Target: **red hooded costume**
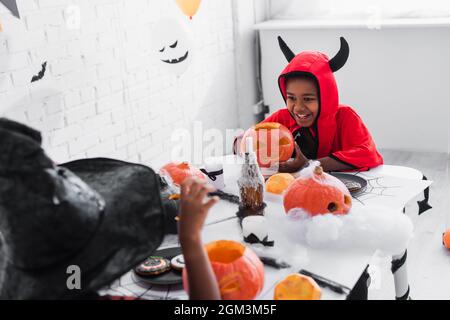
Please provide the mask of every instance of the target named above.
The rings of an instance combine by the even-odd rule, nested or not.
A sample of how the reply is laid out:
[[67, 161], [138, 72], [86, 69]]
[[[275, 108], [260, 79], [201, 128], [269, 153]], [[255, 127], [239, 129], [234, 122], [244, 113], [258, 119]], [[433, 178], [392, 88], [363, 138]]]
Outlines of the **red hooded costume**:
[[[329, 60], [325, 54], [318, 52], [303, 52], [297, 55], [291, 51], [283, 40], [279, 37], [280, 46], [289, 63], [279, 77], [278, 81], [280, 90], [286, 102], [286, 91], [285, 76], [297, 73], [312, 75], [318, 86], [320, 106], [316, 122], [310, 129], [312, 135], [316, 141], [317, 147], [316, 159], [331, 157], [341, 162], [360, 170], [367, 170], [382, 164], [384, 160], [377, 150], [374, 142], [368, 130], [359, 116], [350, 106], [339, 104], [337, 85], [333, 73], [341, 68], [347, 60], [349, 53], [349, 48], [345, 39], [341, 37], [341, 46], [340, 50], [333, 59]], [[262, 122], [278, 122], [289, 128], [295, 137], [301, 129], [287, 108], [277, 111]]]

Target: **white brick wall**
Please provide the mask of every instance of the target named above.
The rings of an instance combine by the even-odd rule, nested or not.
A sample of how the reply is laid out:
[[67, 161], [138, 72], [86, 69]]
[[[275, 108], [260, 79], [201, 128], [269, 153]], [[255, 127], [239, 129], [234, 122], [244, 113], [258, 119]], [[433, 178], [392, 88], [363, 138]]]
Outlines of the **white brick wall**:
[[[238, 127], [238, 119], [236, 103], [235, 60], [233, 37], [233, 24], [231, 0], [208, 0], [202, 2], [199, 12], [191, 21], [181, 13], [174, 1], [160, 0], [17, 0], [23, 16], [21, 20], [14, 19], [5, 8], [0, 5], [0, 18], [5, 29], [0, 35], [0, 111], [1, 115], [25, 122], [42, 131], [46, 150], [58, 163], [78, 158], [102, 156], [142, 162], [156, 167], [169, 160], [171, 149], [170, 134], [178, 127], [192, 128], [193, 120], [203, 121], [203, 127], [223, 129]], [[154, 24], [164, 16], [176, 18], [186, 24], [192, 36], [194, 58], [187, 72], [181, 78], [164, 72], [151, 54], [151, 31]], [[79, 6], [81, 14], [81, 24], [79, 29], [68, 28], [67, 7]], [[48, 61], [48, 71], [43, 81], [31, 84], [31, 76], [38, 73], [44, 61]]]

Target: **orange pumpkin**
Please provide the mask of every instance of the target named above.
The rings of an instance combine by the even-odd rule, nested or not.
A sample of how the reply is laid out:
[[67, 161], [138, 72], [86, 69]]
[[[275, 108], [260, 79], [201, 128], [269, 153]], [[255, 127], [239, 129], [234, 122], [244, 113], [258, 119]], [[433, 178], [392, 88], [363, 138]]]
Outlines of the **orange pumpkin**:
[[291, 274], [284, 279], [276, 285], [274, 293], [274, 300], [319, 300], [321, 296], [321, 290], [317, 283], [311, 278], [307, 276], [299, 274]]
[[241, 152], [245, 154], [246, 144], [246, 138], [251, 136], [253, 139], [254, 149], [256, 152], [258, 163], [261, 167], [270, 167], [279, 162], [283, 162], [291, 158], [294, 150], [294, 138], [288, 128], [276, 122], [264, 122], [254, 126], [246, 131], [241, 142]]
[[[264, 284], [264, 268], [262, 262], [253, 251], [240, 243], [228, 240], [220, 240], [207, 244], [205, 247], [213, 270], [217, 279], [222, 299], [227, 300], [253, 300], [261, 291]], [[183, 271], [183, 281], [184, 289], [189, 293], [186, 267]]]
[[186, 162], [176, 163], [172, 162], [167, 164], [161, 168], [160, 173], [170, 176], [174, 184], [181, 185], [186, 178], [191, 177], [196, 177], [203, 180], [205, 179], [205, 175], [197, 168], [189, 165], [190, 164]]
[[298, 208], [303, 210], [314, 216], [320, 214], [347, 214], [351, 208], [352, 202], [350, 193], [343, 183], [335, 177], [324, 172], [320, 166], [316, 166], [311, 177], [299, 177], [289, 186], [284, 195], [284, 206], [286, 214], [293, 208]]
[[448, 249], [450, 249], [450, 229], [448, 230], [444, 233], [443, 234], [443, 245]]
[[266, 191], [271, 193], [278, 194], [282, 194], [295, 179], [291, 174], [287, 173], [279, 173], [272, 176], [267, 180], [266, 185]]

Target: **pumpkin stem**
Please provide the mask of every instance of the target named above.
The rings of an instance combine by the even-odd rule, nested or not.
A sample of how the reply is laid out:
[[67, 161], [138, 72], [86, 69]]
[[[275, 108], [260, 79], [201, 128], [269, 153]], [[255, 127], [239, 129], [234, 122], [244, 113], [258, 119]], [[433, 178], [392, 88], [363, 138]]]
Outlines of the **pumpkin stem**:
[[314, 170], [314, 173], [317, 175], [322, 175], [323, 173], [323, 168], [320, 166], [316, 166]]
[[187, 162], [183, 162], [181, 163], [177, 166], [181, 169], [188, 169], [189, 167], [189, 163]]
[[275, 129], [279, 129], [281, 125], [279, 123], [273, 122], [266, 122], [264, 123], [260, 123], [256, 125], [255, 126], [255, 130], [265, 129], [270, 130]]

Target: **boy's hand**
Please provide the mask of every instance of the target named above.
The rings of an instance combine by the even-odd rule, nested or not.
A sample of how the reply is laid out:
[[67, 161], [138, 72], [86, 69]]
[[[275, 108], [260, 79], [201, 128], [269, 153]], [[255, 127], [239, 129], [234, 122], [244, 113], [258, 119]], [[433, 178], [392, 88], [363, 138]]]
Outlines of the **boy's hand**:
[[200, 236], [203, 225], [209, 210], [214, 204], [218, 202], [219, 198], [215, 197], [208, 199], [205, 203], [205, 198], [209, 192], [215, 191], [214, 189], [204, 181], [194, 178], [188, 178], [181, 184], [181, 193], [180, 210], [181, 214], [179, 220], [179, 237], [182, 245], [190, 241], [200, 241]]
[[295, 158], [289, 160], [285, 162], [280, 162], [279, 165], [279, 172], [286, 173], [292, 173], [297, 172], [305, 166], [308, 161], [308, 160], [302, 153], [300, 148], [296, 142], [295, 144], [295, 148], [296, 154]]

